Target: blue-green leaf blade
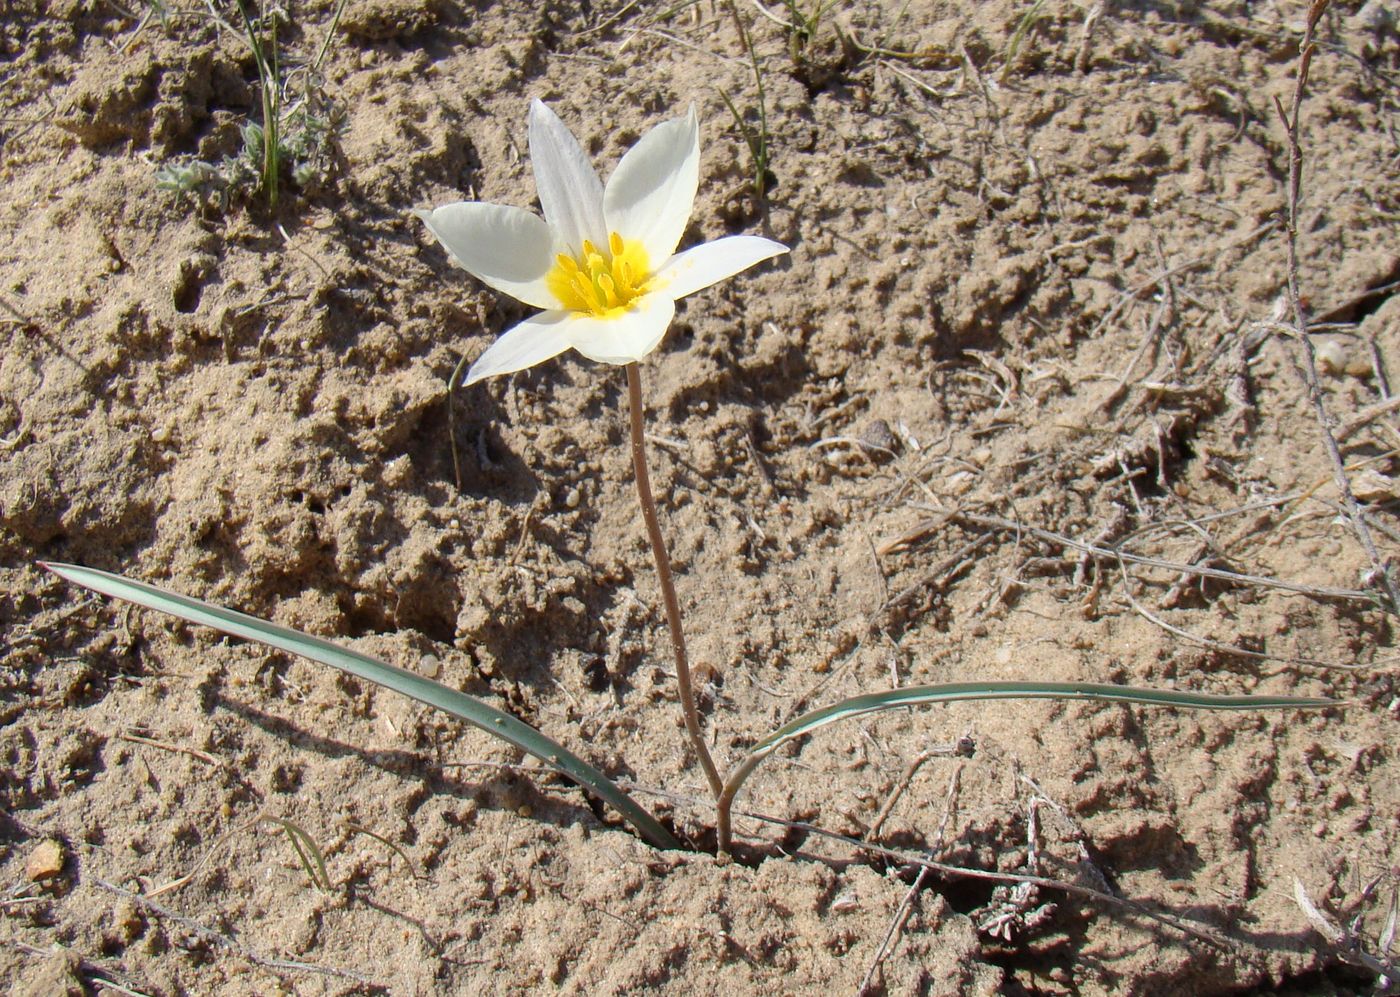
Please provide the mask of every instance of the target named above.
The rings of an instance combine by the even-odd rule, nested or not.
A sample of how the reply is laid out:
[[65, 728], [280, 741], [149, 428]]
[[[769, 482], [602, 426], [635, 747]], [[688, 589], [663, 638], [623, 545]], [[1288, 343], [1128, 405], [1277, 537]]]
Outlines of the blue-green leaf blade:
[[727, 779], [724, 795], [730, 802], [756, 766], [783, 744], [834, 722], [897, 708], [964, 701], [1045, 699], [1120, 702], [1141, 705], [1224, 711], [1313, 708], [1341, 705], [1338, 701], [1326, 698], [1255, 695], [1226, 696], [1095, 683], [1035, 682], [1008, 682], [956, 683], [916, 686], [859, 695], [805, 714], [784, 725], [758, 742]]
[[651, 844], [662, 849], [683, 848], [656, 820], [604, 774], [550, 738], [516, 718], [448, 686], [319, 637], [308, 635], [249, 615], [100, 570], [70, 564], [42, 563], [45, 568], [70, 582], [104, 594], [334, 667], [442, 710], [521, 749], [592, 792], [612, 806]]

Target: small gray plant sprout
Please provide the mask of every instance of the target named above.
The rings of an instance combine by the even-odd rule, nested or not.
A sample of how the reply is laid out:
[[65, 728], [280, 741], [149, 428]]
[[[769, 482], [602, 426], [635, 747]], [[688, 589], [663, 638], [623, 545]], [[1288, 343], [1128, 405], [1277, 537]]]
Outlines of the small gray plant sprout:
[[218, 169], [205, 161], [192, 160], [187, 162], [169, 164], [158, 169], [156, 175], [157, 189], [173, 192], [179, 194], [195, 194], [204, 186], [218, 178]]
[[156, 172], [156, 187], [193, 202], [211, 204], [223, 213], [234, 203], [256, 192], [271, 211], [277, 209], [286, 181], [303, 191], [311, 191], [332, 171], [335, 141], [344, 123], [344, 110], [326, 96], [321, 68], [348, 0], [339, 1], [326, 36], [312, 61], [284, 63], [277, 29], [286, 17], [281, 8], [260, 0], [258, 10], [249, 9], [248, 0], [237, 0], [244, 40], [252, 53], [256, 68], [260, 121], [245, 121], [240, 128], [241, 149], [216, 163], [191, 157], [163, 165]]
[[[1339, 705], [1329, 699], [1268, 696], [1223, 696], [1088, 683], [1034, 682], [968, 682], [868, 692], [804, 714], [759, 740], [724, 776], [712, 757], [697, 712], [680, 610], [649, 481], [644, 439], [640, 362], [658, 346], [672, 321], [675, 300], [788, 251], [781, 243], [752, 236], [732, 236], [675, 252], [692, 211], [699, 178], [699, 123], [695, 110], [655, 126], [628, 151], [604, 186], [573, 134], [551, 110], [536, 100], [529, 111], [529, 145], [544, 218], [516, 206], [459, 202], [416, 213], [456, 262], [488, 286], [543, 310], [502, 333], [471, 366], [465, 383], [519, 371], [573, 349], [591, 360], [624, 368], [628, 391], [633, 466], [641, 509], [664, 601], [687, 740], [715, 800], [717, 848], [727, 855], [733, 847], [732, 808], [747, 778], [780, 747], [833, 723], [895, 709], [964, 701], [1019, 699], [1083, 700], [1210, 710], [1298, 709]], [[45, 564], [46, 569], [79, 586], [337, 668], [446, 712], [523, 750], [609, 804], [652, 846], [666, 850], [683, 847], [667, 829], [608, 777], [554, 740], [516, 718], [444, 685], [331, 642], [120, 576], [73, 565]], [[328, 881], [311, 839], [289, 822], [282, 823], [310, 879], [323, 888]], [[192, 166], [163, 180], [177, 189], [201, 182]]]
[[[851, 43], [834, 18], [830, 20], [831, 27], [824, 45], [820, 36], [823, 20], [841, 4], [841, 0], [784, 0], [787, 16], [789, 58], [798, 76], [810, 86], [823, 85], [832, 73], [831, 58], [834, 53], [839, 68], [847, 56]], [[834, 45], [835, 53], [830, 51]]]

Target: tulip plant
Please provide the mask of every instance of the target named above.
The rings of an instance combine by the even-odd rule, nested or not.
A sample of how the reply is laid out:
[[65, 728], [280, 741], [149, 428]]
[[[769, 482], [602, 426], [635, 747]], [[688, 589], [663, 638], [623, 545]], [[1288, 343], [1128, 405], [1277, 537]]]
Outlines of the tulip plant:
[[459, 265], [488, 285], [545, 311], [516, 325], [494, 342], [467, 372], [467, 385], [491, 375], [518, 371], [572, 348], [592, 360], [626, 367], [635, 478], [665, 604], [686, 731], [714, 796], [721, 797], [723, 782], [704, 741], [696, 708], [680, 612], [651, 489], [645, 454], [639, 362], [658, 346], [674, 315], [674, 301], [789, 250], [783, 244], [754, 236], [732, 236], [674, 253], [692, 213], [699, 177], [699, 124], [695, 110], [655, 127], [624, 155], [605, 187], [571, 131], [538, 99], [530, 107], [529, 144], [544, 219], [517, 207], [463, 201], [418, 214]]
[[[753, 236], [730, 236], [676, 252], [692, 212], [699, 178], [699, 123], [695, 110], [654, 127], [623, 156], [605, 187], [576, 139], [553, 112], [537, 99], [529, 109], [529, 145], [543, 218], [519, 207], [463, 201], [416, 213], [454, 261], [489, 287], [543, 310], [502, 333], [469, 369], [466, 384], [522, 370], [572, 349], [594, 361], [624, 367], [628, 390], [634, 475], [665, 606], [687, 736], [716, 802], [716, 832], [720, 851], [728, 852], [732, 844], [731, 810], [740, 787], [757, 765], [782, 745], [833, 722], [895, 708], [956, 701], [1018, 698], [1083, 699], [1217, 710], [1245, 710], [1331, 706], [1326, 699], [1253, 696], [1218, 696], [1087, 683], [980, 682], [910, 687], [860, 695], [797, 717], [755, 744], [724, 777], [712, 758], [699, 725], [679, 607], [649, 481], [644, 442], [640, 362], [659, 345], [673, 317], [676, 300], [788, 251], [781, 243]], [[52, 564], [45, 567], [76, 584], [337, 667], [444, 710], [528, 752], [613, 805], [650, 843], [660, 848], [681, 848], [672, 834], [606, 776], [551, 739], [513, 717], [439, 683], [326, 641], [123, 577], [78, 566]]]

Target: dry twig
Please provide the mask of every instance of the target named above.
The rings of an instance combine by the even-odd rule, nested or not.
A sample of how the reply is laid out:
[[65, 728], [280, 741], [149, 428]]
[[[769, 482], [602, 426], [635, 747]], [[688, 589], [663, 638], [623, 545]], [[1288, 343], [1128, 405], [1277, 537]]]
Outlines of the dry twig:
[[1400, 409], [1400, 395], [1393, 395], [1360, 410], [1341, 424], [1335, 435], [1336, 440], [1339, 444], [1344, 442], [1361, 429], [1376, 419]]
[[1294, 877], [1294, 899], [1313, 928], [1333, 945], [1342, 961], [1369, 971], [1379, 976], [1376, 993], [1394, 993], [1393, 985], [1400, 980], [1400, 967], [1388, 959], [1377, 957], [1366, 951], [1359, 936], [1351, 928], [1343, 927], [1316, 906], [1311, 899], [1301, 881]]
[[1302, 155], [1298, 137], [1300, 112], [1314, 50], [1314, 30], [1328, 4], [1328, 0], [1313, 0], [1300, 46], [1299, 64], [1291, 108], [1285, 112], [1282, 102], [1275, 96], [1275, 105], [1286, 132], [1289, 158], [1285, 238], [1287, 253], [1287, 294], [1293, 317], [1293, 331], [1300, 346], [1303, 362], [1301, 369], [1310, 401], [1314, 410], [1344, 508], [1359, 542], [1373, 565], [1367, 579], [1368, 584], [1379, 585], [1389, 602], [1389, 611], [1400, 613], [1400, 593], [1376, 547], [1364, 515], [1351, 489], [1333, 427], [1335, 422], [1325, 406], [1317, 370], [1315, 350], [1308, 335], [1308, 324], [1299, 289], [1297, 243], [1298, 204], [1301, 185]]
[[1003, 518], [959, 510], [953, 513], [953, 518], [964, 523], [1031, 535], [1038, 539], [1112, 561], [1123, 561], [1180, 573], [1187, 573], [1224, 580], [1243, 585], [1256, 585], [1321, 598], [1376, 603], [1374, 592], [1308, 585], [1268, 577], [1234, 572], [1202, 565], [1193, 565], [1140, 555], [1117, 549], [1101, 547], [1048, 531]]
[[233, 952], [256, 965], [276, 971], [299, 971], [351, 980], [380, 991], [389, 989], [365, 975], [336, 967], [329, 967], [296, 961], [271, 958], [260, 954], [229, 936], [207, 927], [198, 921], [180, 914], [140, 894], [132, 892], [98, 877], [93, 877], [90, 881], [100, 888], [129, 901], [146, 911], [179, 925], [206, 944]]
[[937, 746], [923, 751], [909, 763], [888, 795], [884, 804], [866, 832], [867, 836], [872, 839], [878, 838], [879, 831], [917, 772], [932, 757], [949, 756], [970, 757], [975, 748], [970, 736], [965, 734], [952, 744]]
[[[906, 893], [857, 991], [857, 997], [870, 993], [875, 977], [895, 942], [902, 932], [912, 910], [914, 901], [930, 876], [929, 868], [921, 868], [915, 880]], [[956, 801], [960, 786], [961, 764], [951, 774], [944, 815], [937, 832], [931, 854], [942, 846], [947, 825], [956, 807]], [[886, 812], [898, 796], [893, 795], [871, 829], [872, 838]], [[912, 776], [915, 766], [911, 766], [907, 774]], [[926, 752], [920, 759], [927, 758], [933, 752]]]
[[1041, 888], [1060, 891], [1153, 920], [1222, 950], [1233, 951], [1236, 946], [1231, 940], [1203, 927], [1195, 925], [1137, 902], [1123, 898], [1077, 883], [1052, 878], [954, 866], [867, 842], [804, 822], [792, 821], [753, 812], [736, 810], [735, 814], [763, 822], [800, 831], [846, 844], [854, 848], [876, 853], [899, 863], [953, 878], [971, 878], [994, 882], [1031, 885]]
[[173, 753], [185, 754], [216, 768], [221, 767], [222, 763], [214, 756], [207, 752], [186, 746], [177, 745], [162, 741], [132, 732], [119, 732], [115, 737], [129, 742], [153, 747]]

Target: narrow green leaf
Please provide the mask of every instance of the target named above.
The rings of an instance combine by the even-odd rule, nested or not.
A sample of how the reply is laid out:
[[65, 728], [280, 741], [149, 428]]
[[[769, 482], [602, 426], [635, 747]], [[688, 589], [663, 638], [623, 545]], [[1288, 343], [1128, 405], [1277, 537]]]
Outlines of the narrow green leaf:
[[344, 821], [344, 826], [352, 832], [366, 835], [380, 842], [397, 854], [405, 863], [413, 879], [423, 878], [420, 874], [415, 864], [405, 851], [394, 842], [370, 829], [350, 821]]
[[1005, 83], [1008, 76], [1015, 65], [1019, 54], [1020, 47], [1043, 7], [1045, 0], [1035, 0], [1031, 7], [1021, 19], [1006, 49], [1003, 67], [998, 78], [1000, 83]]
[[323, 892], [331, 892], [332, 884], [326, 868], [322, 851], [316, 841], [302, 828], [294, 822], [284, 818], [264, 814], [263, 819], [280, 826], [287, 836], [305, 872], [314, 885]]
[[339, 645], [235, 611], [103, 571], [74, 565], [41, 562], [42, 566], [66, 580], [102, 594], [130, 602], [334, 667], [442, 710], [521, 749], [608, 802], [653, 846], [663, 849], [684, 848], [654, 818], [606, 776], [555, 741], [516, 718], [438, 682]]
[[729, 775], [719, 807], [726, 811], [742, 785], [759, 763], [784, 743], [835, 722], [894, 708], [961, 701], [1011, 699], [1048, 699], [1123, 702], [1143, 705], [1229, 711], [1328, 707], [1340, 705], [1338, 701], [1324, 698], [1269, 696], [1224, 696], [1093, 683], [1033, 682], [982, 682], [917, 686], [857, 696], [798, 717], [761, 740]]

